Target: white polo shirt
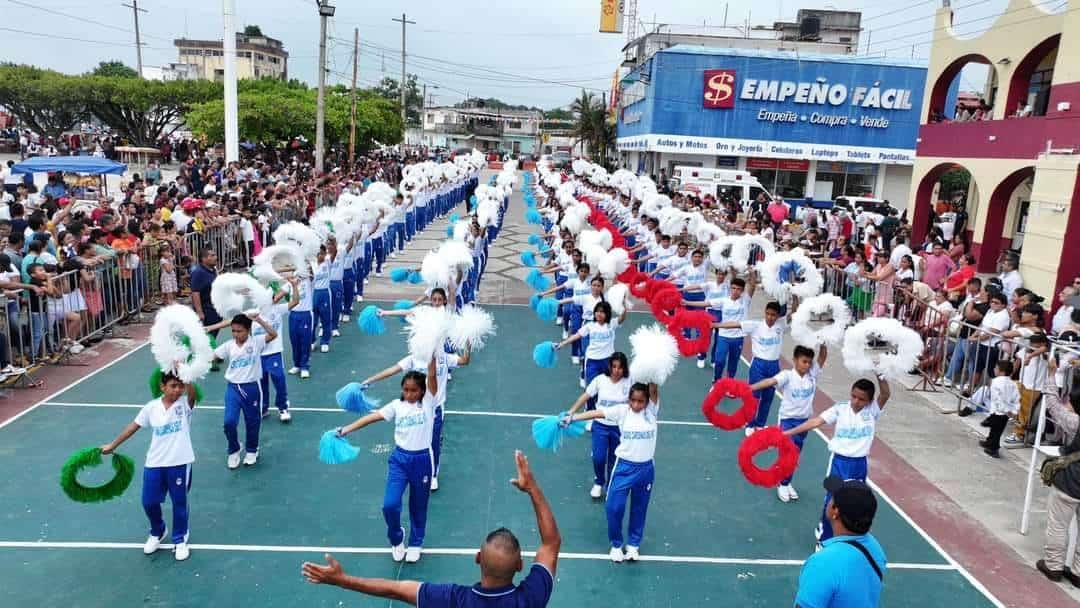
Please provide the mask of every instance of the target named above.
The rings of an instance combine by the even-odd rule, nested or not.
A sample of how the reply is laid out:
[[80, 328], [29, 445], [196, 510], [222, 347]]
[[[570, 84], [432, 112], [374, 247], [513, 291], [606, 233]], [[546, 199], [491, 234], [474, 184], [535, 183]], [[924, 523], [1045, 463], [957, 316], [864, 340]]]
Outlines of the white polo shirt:
[[616, 331], [618, 324], [618, 319], [612, 319], [606, 324], [602, 325], [593, 321], [584, 324], [578, 332], [580, 336], [589, 338], [589, 342], [585, 353], [586, 359], [597, 360], [608, 360], [614, 352]]
[[[283, 320], [287, 312], [287, 304], [283, 301], [274, 305], [270, 309], [263, 317], [278, 335], [273, 341], [268, 342], [262, 352], [262, 356], [281, 353], [283, 341]], [[252, 336], [266, 336], [266, 331], [257, 323], [252, 326]]]
[[[593, 379], [586, 388], [586, 394], [597, 399], [597, 407], [612, 407], [627, 403], [629, 393], [632, 383], [629, 378], [625, 377], [614, 383], [607, 374], [601, 374]], [[617, 423], [605, 419], [596, 419], [599, 424], [613, 425]]]
[[[744, 292], [737, 301], [729, 297], [722, 298], [718, 303], [717, 309], [721, 311], [721, 317], [723, 322], [743, 321], [748, 315], [750, 307], [750, 297]], [[737, 328], [735, 329], [718, 329], [718, 336], [726, 338], [739, 338], [744, 336], [743, 329]]]
[[186, 394], [182, 396], [166, 409], [161, 398], [154, 399], [142, 407], [133, 421], [140, 427], [152, 429], [151, 441], [145, 461], [145, 467], [152, 468], [178, 466], [192, 463], [195, 459], [190, 436], [190, 422], [193, 411], [188, 402]]
[[434, 423], [435, 396], [425, 390], [425, 394], [420, 403], [409, 403], [397, 398], [378, 410], [380, 414], [385, 420], [394, 424], [395, 428], [395, 445], [403, 450], [415, 451], [431, 449]]
[[229, 363], [224, 375], [226, 381], [235, 384], [245, 384], [260, 381], [262, 375], [261, 360], [262, 353], [266, 346], [265, 335], [258, 336], [250, 335], [243, 345], [238, 345], [234, 339], [220, 345], [215, 350], [215, 356], [220, 359], [227, 360]]
[[591, 287], [585, 294], [581, 295], [575, 294], [572, 299], [575, 305], [582, 307], [582, 318], [583, 322], [591, 322], [594, 318], [594, 313], [595, 307], [599, 302], [604, 301], [600, 298], [596, 297], [591, 294]]
[[329, 289], [331, 269], [331, 263], [328, 257], [323, 260], [323, 262], [315, 265], [314, 274], [312, 282], [312, 286], [313, 290], [325, 290]]
[[610, 407], [598, 407], [606, 419], [618, 425], [620, 429], [620, 445], [616, 447], [615, 454], [618, 459], [634, 463], [643, 463], [653, 460], [655, 453], [658, 424], [657, 418], [659, 407], [659, 403], [651, 402], [640, 412], [634, 412], [628, 403]]
[[[435, 353], [436, 361], [436, 377], [438, 384], [438, 390], [436, 394], [436, 407], [441, 407], [445, 405], [446, 399], [449, 371], [460, 366], [460, 355], [444, 353], [441, 349]], [[398, 366], [405, 372], [416, 371], [427, 374], [428, 361], [420, 361], [408, 356], [399, 361]]]
[[821, 372], [821, 368], [815, 360], [807, 374], [801, 377], [794, 369], [784, 369], [773, 378], [777, 381], [776, 387], [781, 393], [782, 401], [779, 413], [779, 419], [809, 419], [813, 414], [813, 399], [816, 392], [816, 381]]
[[821, 414], [821, 418], [828, 424], [835, 425], [834, 434], [829, 444], [830, 450], [835, 454], [852, 458], [865, 457], [869, 453], [873, 440], [876, 428], [876, 423], [881, 414], [881, 408], [875, 400], [855, 414], [848, 401], [836, 403]]
[[751, 340], [753, 358], [762, 360], [775, 361], [779, 360], [783, 344], [783, 336], [787, 328], [785, 321], [778, 319], [771, 327], [766, 324], [764, 320], [747, 320], [739, 322], [743, 331]]

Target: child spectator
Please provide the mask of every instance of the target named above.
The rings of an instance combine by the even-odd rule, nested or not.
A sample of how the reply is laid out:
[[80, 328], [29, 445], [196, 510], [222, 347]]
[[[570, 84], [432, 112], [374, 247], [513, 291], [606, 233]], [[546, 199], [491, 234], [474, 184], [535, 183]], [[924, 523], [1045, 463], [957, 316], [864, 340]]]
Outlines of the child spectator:
[[1007, 360], [1000, 360], [996, 363], [995, 370], [996, 376], [990, 383], [990, 414], [988, 418], [990, 430], [987, 439], [980, 442], [986, 454], [995, 458], [1000, 458], [1000, 440], [1010, 417], [1017, 414], [1020, 408], [1020, 395], [1016, 384], [1011, 378], [1013, 370], [1012, 362]]
[[163, 243], [159, 252], [160, 280], [160, 287], [165, 306], [175, 303], [176, 294], [178, 290], [178, 285], [172, 247], [167, 243]]

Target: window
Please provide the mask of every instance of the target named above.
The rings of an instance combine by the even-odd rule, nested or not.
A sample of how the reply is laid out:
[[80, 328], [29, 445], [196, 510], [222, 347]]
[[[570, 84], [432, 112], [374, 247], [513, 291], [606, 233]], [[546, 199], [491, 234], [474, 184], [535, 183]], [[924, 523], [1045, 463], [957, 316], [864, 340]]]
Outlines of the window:
[[261, 61], [265, 60], [265, 56], [264, 55], [260, 53], [256, 53], [255, 56], [256, 60]]
[[522, 129], [522, 122], [519, 120], [515, 121], [506, 121], [506, 128], [517, 129]]
[[1036, 116], [1044, 116], [1048, 108], [1050, 91], [1053, 74], [1053, 69], [1050, 69], [1033, 72], [1028, 88], [1027, 104], [1031, 106], [1032, 110], [1031, 115]]

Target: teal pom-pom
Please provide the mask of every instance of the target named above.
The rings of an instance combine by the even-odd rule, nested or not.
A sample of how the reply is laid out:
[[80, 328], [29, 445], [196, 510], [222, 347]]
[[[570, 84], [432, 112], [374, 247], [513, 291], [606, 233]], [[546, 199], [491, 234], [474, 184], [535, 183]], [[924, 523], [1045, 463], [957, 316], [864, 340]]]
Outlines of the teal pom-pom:
[[414, 270], [409, 272], [408, 278], [408, 282], [415, 285], [423, 283], [424, 280], [421, 273], [418, 271]]
[[540, 213], [534, 208], [530, 208], [526, 211], [525, 218], [527, 223], [531, 224], [538, 225], [542, 223], [542, 218]]
[[361, 414], [365, 414], [377, 408], [380, 405], [378, 401], [367, 396], [366, 392], [360, 383], [353, 382], [347, 384], [338, 390], [335, 395], [336, 400], [339, 406], [344, 410]]
[[565, 437], [580, 437], [585, 431], [585, 422], [573, 422], [567, 427], [561, 427], [560, 421], [566, 416], [566, 411], [556, 416], [548, 416], [535, 420], [532, 426], [533, 438], [539, 448], [556, 452], [560, 448]]
[[449, 217], [448, 221], [452, 225], [457, 223], [460, 219], [460, 215], [457, 213], [452, 213]]
[[360, 450], [351, 444], [343, 437], [337, 436], [336, 430], [325, 431], [319, 442], [319, 458], [321, 462], [333, 465], [347, 463], [356, 459]]
[[414, 304], [413, 300], [402, 299], [396, 301], [392, 307], [396, 310], [407, 310], [412, 308]]
[[538, 246], [542, 241], [541, 235], [533, 233], [529, 235], [528, 240], [528, 244], [532, 246]]
[[555, 368], [557, 361], [556, 351], [554, 343], [549, 341], [538, 344], [534, 347], [533, 358], [536, 365], [542, 368]]
[[536, 200], [534, 196], [529, 195], [524, 197], [524, 201], [527, 207], [531, 209], [531, 208], [535, 208], [536, 204]]
[[411, 271], [407, 268], [395, 268], [390, 271], [390, 277], [392, 282], [396, 283], [400, 283], [406, 281], [410, 276]]
[[539, 294], [533, 294], [530, 298], [530, 303], [529, 301], [530, 308], [534, 311], [536, 311], [540, 302], [541, 302], [542, 296]]
[[452, 238], [453, 236], [454, 230], [454, 226], [455, 225], [451, 224], [447, 226], [446, 230], [446, 234], [448, 238]]
[[548, 321], [553, 321], [556, 317], [558, 313], [558, 301], [553, 298], [543, 298], [537, 303], [536, 310], [537, 314], [541, 320]]
[[382, 335], [385, 331], [385, 325], [382, 318], [379, 315], [378, 307], [373, 305], [368, 305], [363, 310], [357, 319], [358, 325], [362, 332], [368, 335]]
[[536, 261], [535, 254], [531, 251], [525, 251], [520, 254], [521, 263], [525, 266], [532, 267], [536, 266]]

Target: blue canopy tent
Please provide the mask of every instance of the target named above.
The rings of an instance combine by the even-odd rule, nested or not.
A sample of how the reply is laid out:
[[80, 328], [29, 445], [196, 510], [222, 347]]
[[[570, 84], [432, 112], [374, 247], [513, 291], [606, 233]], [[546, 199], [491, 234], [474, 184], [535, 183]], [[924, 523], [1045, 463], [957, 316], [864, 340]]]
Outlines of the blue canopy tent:
[[126, 164], [91, 156], [67, 156], [45, 157], [40, 156], [31, 158], [15, 164], [11, 168], [12, 173], [19, 174], [29, 173], [56, 172], [88, 174], [93, 175], [121, 175], [128, 169]]

